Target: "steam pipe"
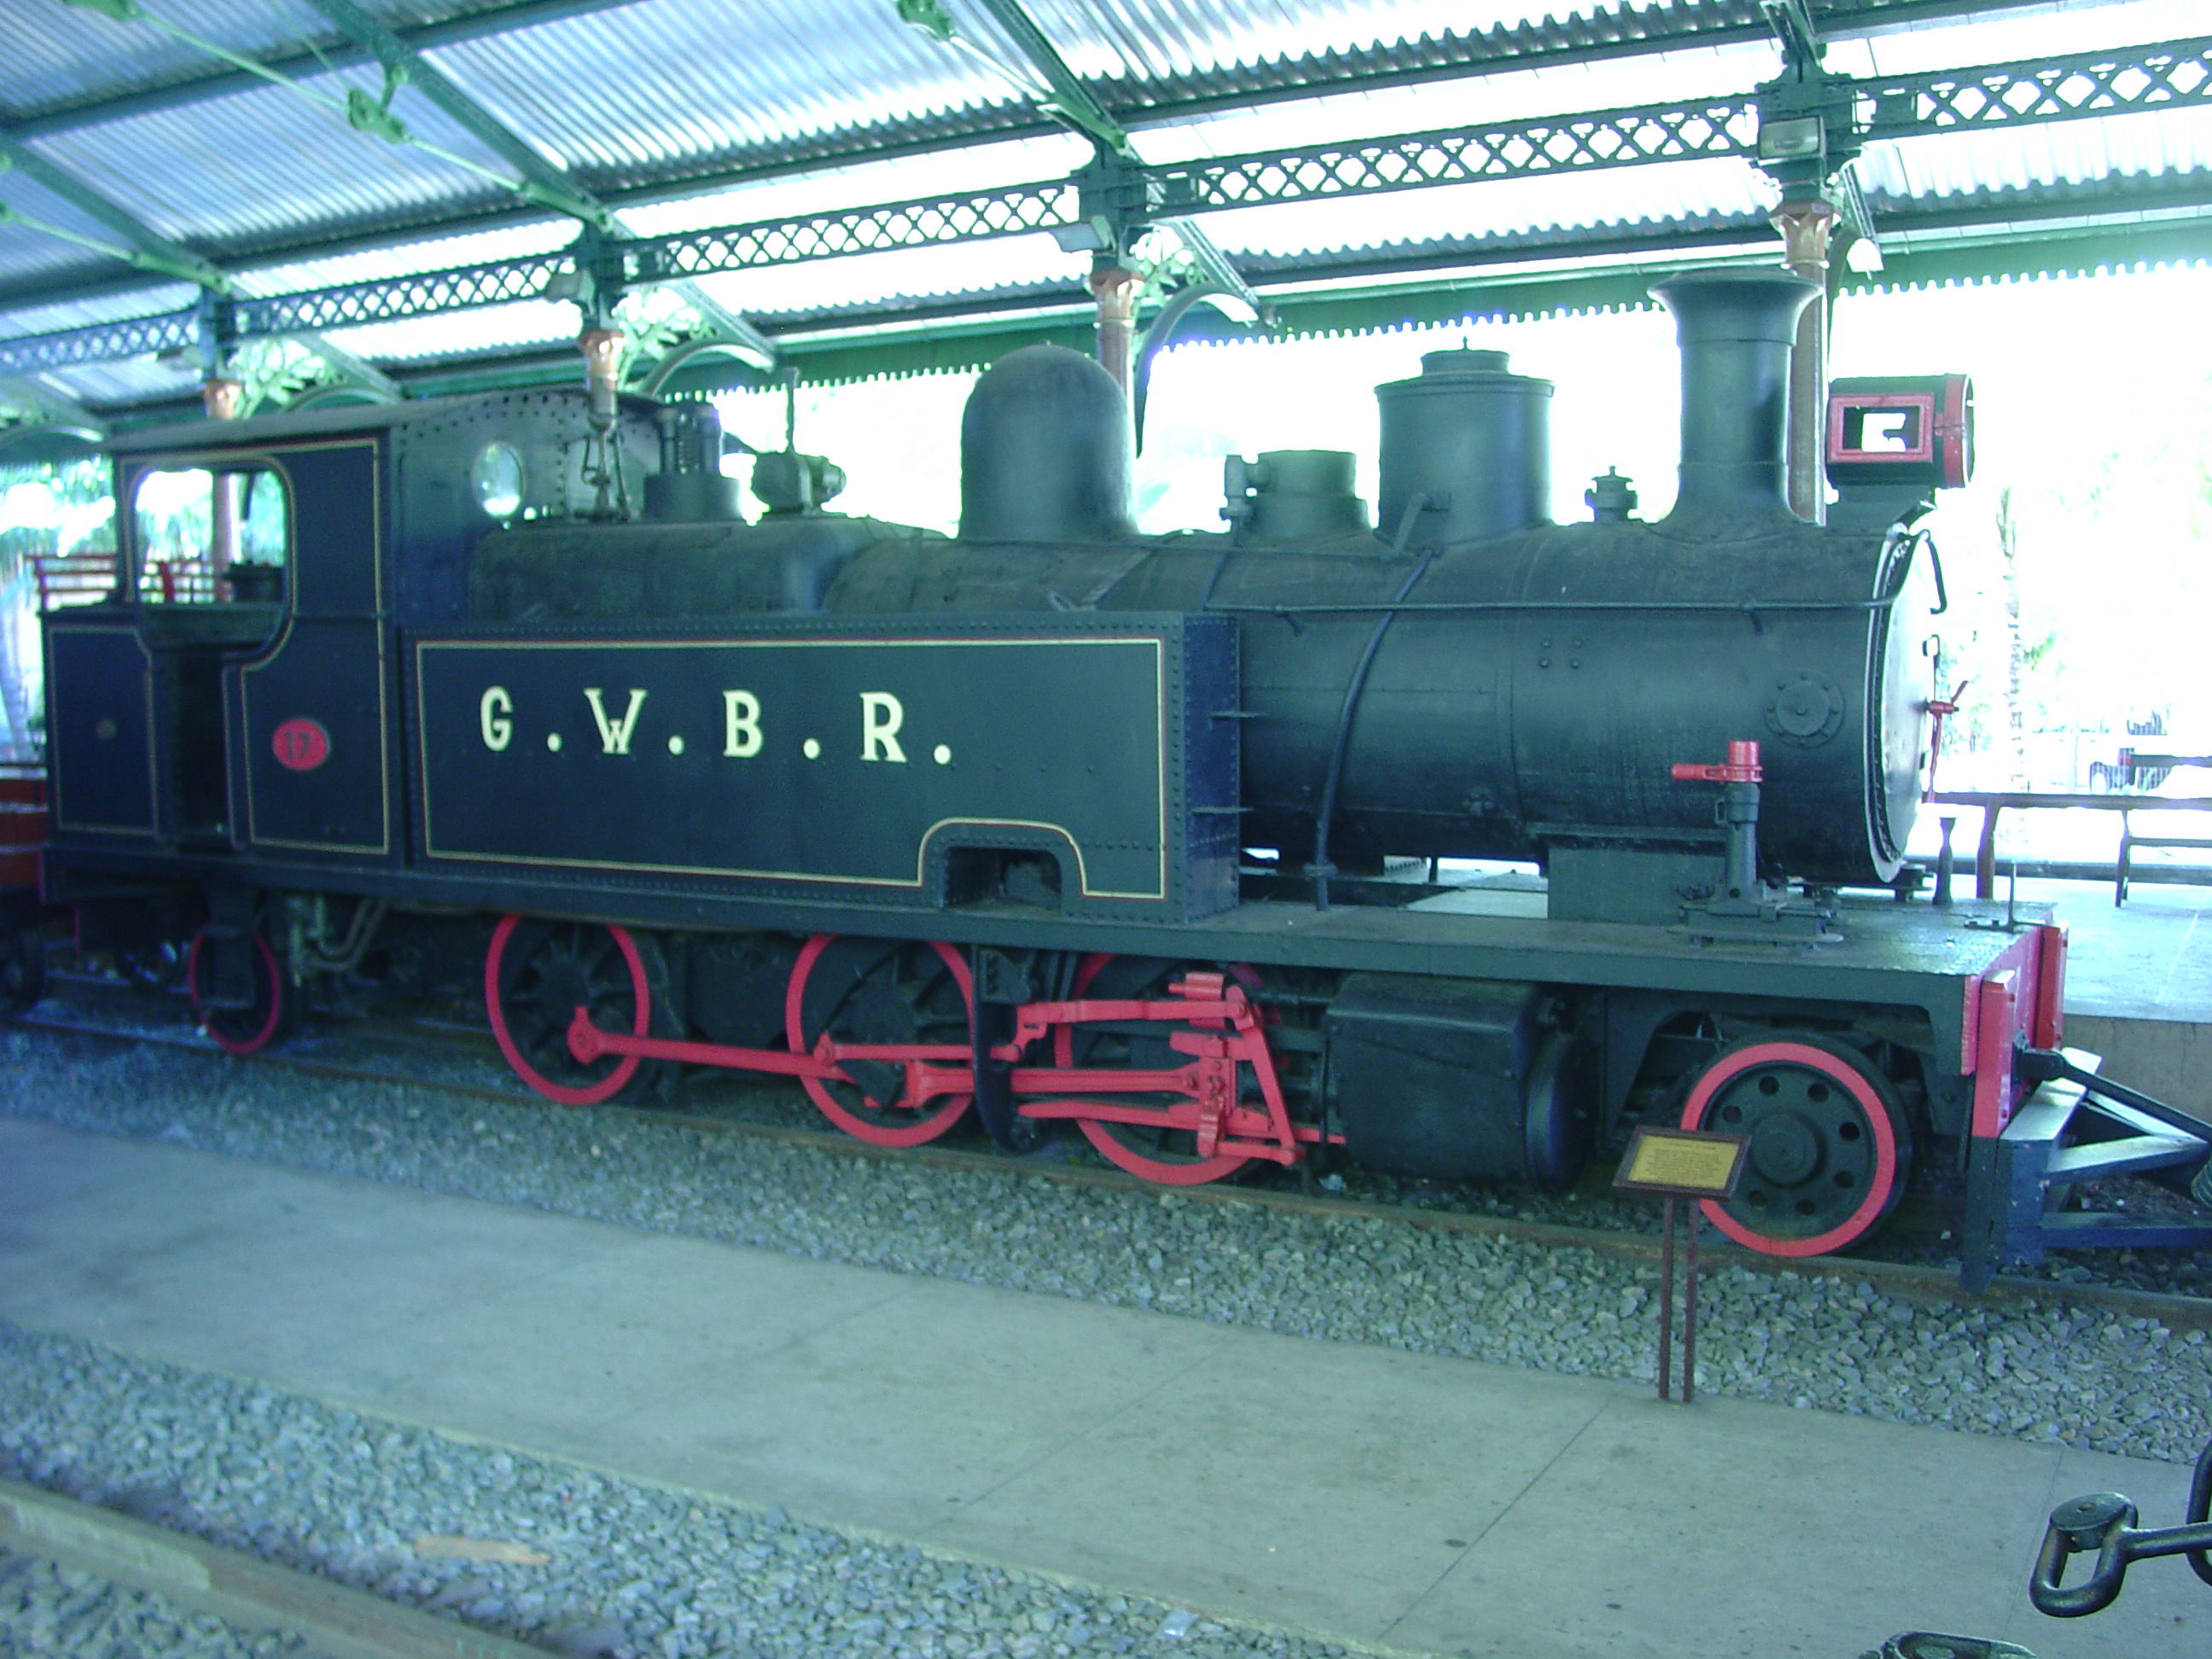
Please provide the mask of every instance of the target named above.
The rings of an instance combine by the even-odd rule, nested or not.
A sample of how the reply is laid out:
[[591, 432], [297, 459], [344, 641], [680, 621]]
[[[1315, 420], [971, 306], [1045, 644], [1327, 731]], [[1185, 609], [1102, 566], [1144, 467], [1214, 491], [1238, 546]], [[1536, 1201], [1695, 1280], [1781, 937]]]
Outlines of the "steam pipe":
[[1838, 216], [1834, 207], [1821, 198], [1784, 202], [1769, 218], [1784, 239], [1786, 268], [1818, 285], [1817, 295], [1798, 321], [1790, 376], [1787, 485], [1789, 502], [1795, 514], [1814, 523], [1826, 522], [1826, 507], [1822, 473], [1830, 303], [1827, 287], [1831, 234]]

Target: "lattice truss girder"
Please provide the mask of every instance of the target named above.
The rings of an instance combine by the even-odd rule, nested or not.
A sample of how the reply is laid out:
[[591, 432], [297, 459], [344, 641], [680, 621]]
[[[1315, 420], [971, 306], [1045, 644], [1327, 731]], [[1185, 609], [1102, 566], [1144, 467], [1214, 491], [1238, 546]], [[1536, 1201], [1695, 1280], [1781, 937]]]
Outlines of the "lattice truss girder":
[[148, 356], [191, 352], [198, 343], [198, 313], [195, 308], [175, 313], [104, 324], [0, 342], [0, 376], [9, 377]]
[[241, 299], [234, 307], [238, 332], [242, 337], [313, 332], [544, 298], [550, 286], [573, 270], [574, 260], [568, 253], [556, 252], [283, 295]]
[[1157, 209], [1167, 212], [1211, 210], [1368, 192], [1529, 176], [1547, 173], [1756, 153], [1758, 119], [1755, 102], [1749, 98], [1715, 100], [1690, 107], [1649, 106], [1531, 120], [1480, 129], [1452, 129], [1298, 150], [1279, 150], [1149, 170]]
[[1063, 181], [942, 197], [675, 234], [623, 244], [628, 281], [637, 283], [732, 271], [837, 256], [989, 239], [1064, 228], [1079, 222], [1079, 193], [1073, 182]]
[[2212, 101], [2212, 37], [2110, 52], [2021, 61], [1966, 70], [1862, 82], [1856, 91], [1872, 105], [1864, 129], [1869, 139], [1890, 139], [1961, 130], [2078, 118]]
[[[595, 256], [570, 251], [236, 302], [239, 337], [325, 331], [573, 293], [581, 258], [592, 258], [594, 280], [635, 286], [850, 254], [978, 240], [1073, 227], [1103, 215], [1125, 228], [1159, 216], [1692, 159], [1758, 156], [1760, 96], [1753, 94], [1443, 130], [1153, 167], [1126, 162], [1096, 165], [1077, 177], [641, 239], [601, 238]], [[1848, 125], [1868, 141], [2212, 104], [2212, 36], [2174, 42], [1914, 75], [1826, 82], [1823, 93], [1849, 112]], [[0, 342], [0, 374], [24, 374], [189, 347], [196, 341], [194, 311]]]

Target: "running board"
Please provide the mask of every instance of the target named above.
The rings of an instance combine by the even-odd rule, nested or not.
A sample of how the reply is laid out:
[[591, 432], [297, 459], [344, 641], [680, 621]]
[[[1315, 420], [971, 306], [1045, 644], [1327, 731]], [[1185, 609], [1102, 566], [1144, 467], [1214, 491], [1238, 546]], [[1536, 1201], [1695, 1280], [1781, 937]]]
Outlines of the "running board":
[[2014, 1113], [1996, 1146], [1997, 1191], [2004, 1208], [2001, 1264], [2037, 1265], [2051, 1248], [2129, 1247], [2151, 1249], [2212, 1249], [2212, 1216], [2150, 1218], [2118, 1211], [2063, 1210], [2073, 1186], [2103, 1177], [2158, 1169], [2199, 1170], [2212, 1160], [2212, 1126], [2193, 1115], [2098, 1078], [2099, 1056], [2069, 1048], [2062, 1052], [2031, 1051], [2021, 1056], [2025, 1073], [2044, 1079]]

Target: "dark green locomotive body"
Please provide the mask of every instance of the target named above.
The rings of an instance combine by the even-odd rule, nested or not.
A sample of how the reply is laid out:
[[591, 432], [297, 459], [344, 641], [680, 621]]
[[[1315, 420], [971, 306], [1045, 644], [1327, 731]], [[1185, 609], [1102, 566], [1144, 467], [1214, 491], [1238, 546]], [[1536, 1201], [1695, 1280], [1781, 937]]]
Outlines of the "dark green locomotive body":
[[[1595, 523], [1547, 523], [1540, 383], [1510, 374], [1496, 354], [1449, 353], [1386, 394], [1381, 526], [1368, 531], [1343, 459], [1297, 451], [1232, 467], [1226, 532], [1140, 536], [1129, 520], [1127, 416], [1097, 365], [1044, 347], [1014, 354], [980, 382], [963, 426], [963, 519], [955, 537], [826, 511], [835, 470], [795, 453], [762, 459], [766, 516], [739, 522], [714, 471], [720, 435], [698, 411], [623, 404], [625, 521], [596, 520], [577, 453], [582, 395], [544, 393], [201, 427], [131, 440], [118, 458], [125, 557], [112, 596], [46, 620], [55, 786], [48, 890], [119, 936], [152, 890], [208, 917], [200, 992], [215, 1011], [251, 1000], [258, 939], [297, 981], [353, 968], [390, 918], [569, 917], [651, 932], [675, 1027], [754, 1046], [786, 1041], [781, 1006], [744, 1002], [808, 934], [935, 942], [969, 951], [980, 1001], [1107, 957], [1249, 966], [1279, 1000], [1315, 1133], [1387, 1166], [1451, 1176], [1569, 1179], [1594, 1136], [1658, 1107], [1717, 1049], [1765, 1029], [1848, 1036], [1918, 1133], [1966, 1148], [1993, 1038], [1980, 989], [2005, 976], [2024, 1031], [2054, 970], [2043, 945], [1966, 926], [1967, 914], [1830, 894], [1898, 878], [1925, 748], [1932, 559], [1913, 527], [1938, 477], [1871, 459], [1826, 526], [1799, 521], [1780, 504], [1780, 401], [1802, 284], [1741, 272], [1678, 285], [1689, 406], [1680, 497], [1667, 519], [1641, 523], [1602, 480]], [[148, 472], [210, 478], [210, 586], [189, 593], [136, 501]], [[1551, 872], [1550, 899], [1389, 879], [1406, 859], [1533, 860]], [[1755, 844], [1711, 784], [1674, 775], [1758, 744]], [[282, 498], [281, 558], [245, 556]]]

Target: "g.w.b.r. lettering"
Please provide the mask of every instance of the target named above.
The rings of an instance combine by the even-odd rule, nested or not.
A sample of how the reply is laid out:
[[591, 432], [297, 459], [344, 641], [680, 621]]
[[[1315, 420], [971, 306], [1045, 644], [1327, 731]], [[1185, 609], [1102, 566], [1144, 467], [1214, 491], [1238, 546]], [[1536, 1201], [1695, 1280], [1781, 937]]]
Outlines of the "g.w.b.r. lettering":
[[[582, 689], [582, 697], [602, 756], [629, 757], [637, 741], [650, 695], [646, 688], [628, 688], [619, 693], [593, 685]], [[749, 689], [730, 688], [720, 691], [720, 706], [714, 726], [721, 738], [718, 753], [726, 759], [751, 759], [770, 751], [771, 727], [761, 697]], [[890, 691], [858, 692], [857, 757], [862, 762], [905, 765], [908, 757], [900, 738], [907, 715], [902, 699]], [[480, 739], [485, 750], [497, 754], [507, 750], [525, 715], [507, 687], [494, 684], [482, 691], [477, 708]], [[811, 760], [824, 754], [826, 746], [812, 734], [801, 734], [804, 741], [787, 744]], [[666, 746], [671, 754], [683, 754], [687, 744], [680, 727], [668, 733]], [[545, 747], [557, 752], [562, 746], [557, 724], [546, 731]], [[940, 764], [949, 762], [950, 750], [939, 744], [934, 756]]]

